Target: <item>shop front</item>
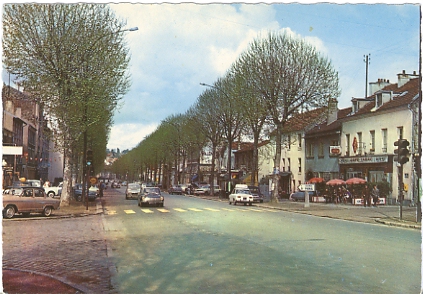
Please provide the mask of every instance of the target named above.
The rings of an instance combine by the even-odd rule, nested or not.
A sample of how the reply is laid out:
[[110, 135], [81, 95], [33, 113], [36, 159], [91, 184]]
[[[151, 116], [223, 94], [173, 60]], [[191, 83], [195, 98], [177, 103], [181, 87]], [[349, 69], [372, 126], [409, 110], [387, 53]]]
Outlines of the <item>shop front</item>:
[[[387, 182], [392, 186], [393, 166], [393, 155], [365, 155], [367, 156], [339, 157], [340, 177], [345, 180], [353, 178], [363, 178], [370, 184], [374, 184], [382, 182]], [[364, 205], [364, 201], [361, 197], [354, 197], [353, 205]], [[381, 193], [379, 201], [379, 204], [386, 204], [387, 193]]]

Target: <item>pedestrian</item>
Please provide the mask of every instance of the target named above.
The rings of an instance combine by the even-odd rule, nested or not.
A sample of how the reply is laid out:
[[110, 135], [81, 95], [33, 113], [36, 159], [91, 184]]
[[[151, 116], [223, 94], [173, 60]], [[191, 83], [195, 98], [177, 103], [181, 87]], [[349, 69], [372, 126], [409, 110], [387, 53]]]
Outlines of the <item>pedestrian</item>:
[[373, 204], [376, 208], [378, 201], [379, 203], [379, 190], [377, 186], [378, 185], [374, 185], [374, 187], [371, 193], [371, 195], [373, 200]]
[[100, 198], [104, 197], [103, 196], [103, 193], [105, 186], [104, 182], [101, 182], [100, 185]]
[[365, 207], [369, 206], [370, 208], [371, 204], [371, 198], [369, 189], [368, 185], [365, 185], [364, 189], [363, 190], [364, 206]]

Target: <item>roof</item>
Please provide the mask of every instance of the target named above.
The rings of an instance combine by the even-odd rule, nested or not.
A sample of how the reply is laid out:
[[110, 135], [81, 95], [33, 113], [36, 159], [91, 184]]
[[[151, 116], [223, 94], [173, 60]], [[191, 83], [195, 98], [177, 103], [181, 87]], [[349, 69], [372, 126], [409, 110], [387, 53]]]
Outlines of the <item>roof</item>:
[[321, 120], [326, 118], [327, 107], [322, 107], [320, 108], [314, 109], [312, 110], [294, 115], [289, 119], [288, 119], [283, 128], [283, 133], [287, 133], [292, 132], [299, 131], [303, 130], [314, 123], [323, 121]]
[[[372, 101], [367, 104], [361, 108], [355, 113], [351, 116], [357, 116], [371, 113], [375, 113], [382, 112], [388, 110], [397, 108], [403, 106], [408, 106], [412, 101], [414, 97], [419, 94], [420, 88], [420, 79], [416, 78], [412, 79], [402, 86], [398, 88], [398, 84], [394, 84], [386, 86], [382, 90], [378, 91], [369, 97], [373, 98]], [[375, 101], [377, 94], [385, 91], [393, 91], [394, 95], [393, 99], [389, 101], [384, 103], [379, 107], [375, 110]]]
[[[240, 149], [236, 148], [232, 150], [239, 149], [235, 152], [245, 152], [252, 151], [254, 148], [254, 143], [250, 142], [241, 142], [240, 145]], [[269, 143], [271, 141], [269, 140], [265, 140], [260, 142], [259, 141], [257, 148], [261, 147]], [[237, 142], [236, 144], [238, 144]]]
[[327, 119], [323, 122], [319, 124], [317, 124], [311, 129], [306, 132], [306, 137], [309, 136], [320, 135], [323, 133], [331, 133], [341, 129], [342, 125], [342, 121], [351, 114], [352, 110], [352, 107], [347, 107], [349, 108], [339, 109], [337, 115], [337, 120], [328, 125], [327, 123]]

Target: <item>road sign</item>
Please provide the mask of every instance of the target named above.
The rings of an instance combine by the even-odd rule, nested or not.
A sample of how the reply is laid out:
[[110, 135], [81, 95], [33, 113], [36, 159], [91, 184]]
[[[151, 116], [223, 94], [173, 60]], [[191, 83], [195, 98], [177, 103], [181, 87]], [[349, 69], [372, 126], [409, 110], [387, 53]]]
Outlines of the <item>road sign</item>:
[[307, 191], [312, 192], [310, 191], [315, 191], [315, 184], [302, 184], [299, 186], [299, 190], [302, 191]]
[[90, 183], [93, 185], [97, 184], [97, 178], [95, 177], [90, 177]]

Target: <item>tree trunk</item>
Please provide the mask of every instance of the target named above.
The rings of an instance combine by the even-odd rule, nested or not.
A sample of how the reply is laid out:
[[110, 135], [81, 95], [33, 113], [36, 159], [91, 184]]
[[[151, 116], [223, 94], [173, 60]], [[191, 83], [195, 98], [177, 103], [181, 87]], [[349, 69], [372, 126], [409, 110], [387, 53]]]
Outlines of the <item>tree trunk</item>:
[[280, 171], [281, 153], [282, 148], [281, 147], [281, 142], [282, 124], [278, 122], [276, 132], [276, 147], [274, 163], [273, 182], [274, 188], [272, 192], [271, 198], [271, 202], [279, 202], [278, 198], [279, 186]]
[[69, 152], [64, 152], [64, 175], [62, 191], [61, 198], [61, 206], [69, 206], [70, 202], [70, 198], [72, 191], [72, 176], [70, 166], [70, 161], [71, 161]]

